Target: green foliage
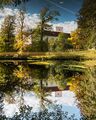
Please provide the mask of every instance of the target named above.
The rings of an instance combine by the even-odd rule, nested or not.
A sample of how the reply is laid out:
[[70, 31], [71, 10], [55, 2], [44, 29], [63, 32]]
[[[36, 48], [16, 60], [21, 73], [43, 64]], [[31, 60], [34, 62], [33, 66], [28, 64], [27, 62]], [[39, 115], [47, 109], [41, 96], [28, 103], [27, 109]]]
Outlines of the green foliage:
[[[36, 94], [40, 101], [40, 111], [35, 113], [34, 112], [32, 108], [23, 104], [24, 105], [19, 104], [21, 105], [19, 110], [21, 111], [17, 113], [11, 118], [9, 118], [5, 116], [4, 117], [2, 112], [0, 115], [0, 118], [7, 120], [16, 120], [27, 119], [25, 120], [34, 119], [39, 120], [43, 119], [50, 120], [56, 120], [54, 119], [61, 120], [67, 119], [73, 120], [75, 119], [75, 115], [69, 116], [68, 113], [63, 111], [62, 107], [57, 105], [46, 97], [50, 95], [49, 93], [51, 92], [50, 89], [49, 89], [48, 93], [45, 88], [47, 88], [52, 82], [57, 83], [54, 85], [57, 85], [59, 89], [65, 90], [64, 89], [66, 88], [67, 84], [71, 79], [68, 79], [73, 76], [77, 73], [78, 70], [74, 71], [73, 68], [75, 69], [75, 67], [70, 66], [69, 68], [68, 63], [64, 67], [64, 63], [61, 64], [61, 63], [54, 65], [45, 66], [43, 65], [33, 65], [31, 61], [29, 64], [26, 62], [22, 62], [14, 61], [14, 63], [8, 62], [10, 63], [4, 63], [0, 64], [1, 65], [2, 65], [0, 69], [0, 74], [1, 76], [5, 76], [5, 82], [3, 86], [0, 86], [0, 91], [1, 89], [4, 94], [5, 95], [9, 95], [7, 101], [8, 103], [8, 100], [12, 100], [11, 97], [13, 94], [13, 99], [16, 100], [16, 95], [20, 95], [21, 96], [20, 100], [21, 102], [23, 98], [26, 93], [30, 91], [34, 92]], [[6, 100], [6, 96], [4, 96], [4, 100]], [[2, 90], [2, 87], [6, 88]], [[52, 111], [50, 113], [50, 110], [54, 110]], [[13, 78], [16, 77], [17, 77], [17, 79]], [[16, 103], [18, 101], [17, 99]], [[19, 77], [19, 81], [18, 79]], [[2, 77], [1, 78], [2, 80]]]
[[84, 2], [82, 8], [80, 10], [78, 20], [78, 27], [79, 27], [81, 31], [80, 34], [80, 38], [79, 38], [82, 43], [83, 46], [81, 47], [84, 48], [84, 45], [86, 49], [90, 48], [95, 48], [96, 46], [96, 41], [91, 39], [93, 39], [93, 36], [96, 36], [94, 34], [96, 30], [96, 0], [90, 1], [92, 0], [84, 0]]
[[41, 51], [40, 38], [40, 28], [38, 26], [32, 33], [32, 43], [31, 50], [32, 52], [36, 52]]
[[56, 39], [52, 38], [48, 40], [48, 51], [51, 52], [55, 51], [56, 45]]
[[[14, 87], [14, 83], [17, 81], [18, 81], [16, 77], [13, 76], [13, 70], [15, 66], [10, 63], [8, 64], [4, 63], [0, 63], [0, 91], [2, 91], [8, 93], [10, 90], [11, 92]], [[5, 88], [6, 88], [6, 89], [5, 90]]]
[[26, 49], [28, 45], [26, 44], [28, 37], [29, 36], [25, 33], [28, 33], [23, 29], [25, 28], [24, 24], [25, 16], [25, 12], [22, 10], [19, 11], [19, 15], [18, 22], [19, 22], [18, 31], [15, 36], [15, 40], [14, 47], [21, 55], [23, 51], [24, 52]]
[[0, 7], [4, 7], [6, 5], [15, 5], [16, 6], [22, 3], [24, 3], [30, 0], [0, 0]]
[[96, 103], [96, 90], [95, 92], [96, 84], [96, 67], [91, 67], [93, 68], [88, 68], [82, 75], [78, 75], [74, 77], [76, 78], [72, 81], [75, 81], [71, 83], [73, 83], [72, 87], [73, 85], [73, 89], [76, 95], [77, 99], [79, 101], [78, 103], [78, 107], [79, 105], [82, 114], [85, 118], [85, 120], [95, 120], [96, 118], [96, 113], [95, 115], [96, 111], [96, 107], [95, 109]]
[[40, 41], [41, 51], [43, 51], [43, 47], [44, 47], [43, 43], [44, 39], [44, 30], [47, 30], [45, 29], [51, 26], [47, 23], [53, 21], [53, 20], [57, 20], [57, 15], [58, 17], [59, 13], [58, 11], [50, 10], [47, 8], [43, 8], [42, 10], [41, 8], [40, 15], [40, 21], [38, 27], [39, 25], [40, 31]]
[[72, 48], [72, 45], [70, 41], [68, 41], [68, 39], [69, 35], [63, 33], [59, 33], [57, 40], [54, 42], [56, 42], [55, 45], [55, 51], [64, 51], [64, 50]]
[[4, 21], [4, 22], [1, 27], [0, 36], [0, 51], [3, 52], [7, 52], [11, 51], [9, 52], [14, 51], [14, 46], [13, 48], [15, 36], [14, 34], [15, 26], [14, 20], [14, 16], [7, 16]]
[[64, 50], [65, 38], [64, 33], [60, 33], [58, 36], [58, 38], [56, 42], [57, 46], [56, 44], [56, 51], [63, 51]]
[[41, 45], [42, 47], [42, 51], [44, 52], [48, 51], [48, 39], [47, 38], [42, 41], [43, 42], [40, 41], [41, 31], [39, 27], [37, 27], [32, 33], [32, 43], [30, 51], [35, 52], [41, 52]]
[[5, 117], [7, 116], [1, 115], [0, 118], [3, 120], [30, 120], [28, 119], [35, 120], [77, 120], [74, 114], [70, 116], [68, 113], [69, 112], [65, 112], [63, 111], [61, 106], [59, 105], [55, 105], [53, 110], [51, 111], [49, 111], [47, 107], [45, 110], [37, 112], [33, 112], [32, 109], [32, 107], [24, 105], [25, 106], [20, 107], [20, 113], [19, 114], [17, 113], [11, 118]]

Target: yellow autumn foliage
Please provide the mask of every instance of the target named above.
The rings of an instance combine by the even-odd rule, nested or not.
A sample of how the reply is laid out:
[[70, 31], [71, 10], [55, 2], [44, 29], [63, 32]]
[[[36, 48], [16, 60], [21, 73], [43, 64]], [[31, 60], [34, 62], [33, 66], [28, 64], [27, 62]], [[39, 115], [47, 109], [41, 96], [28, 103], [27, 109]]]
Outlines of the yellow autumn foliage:
[[76, 29], [75, 31], [71, 32], [71, 37], [67, 39], [71, 41], [75, 48], [77, 48], [77, 47], [79, 44], [79, 37], [80, 29]]

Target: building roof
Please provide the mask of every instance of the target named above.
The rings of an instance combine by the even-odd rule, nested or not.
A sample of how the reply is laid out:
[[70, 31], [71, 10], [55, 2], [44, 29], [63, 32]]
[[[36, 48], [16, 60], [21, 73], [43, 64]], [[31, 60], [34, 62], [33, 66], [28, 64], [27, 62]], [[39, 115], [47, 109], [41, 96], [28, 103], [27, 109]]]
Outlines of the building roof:
[[[56, 37], [62, 32], [52, 31], [46, 31], [45, 29], [44, 34], [44, 35]], [[68, 37], [71, 35], [68, 33], [63, 33], [69, 36]]]
[[[43, 88], [47, 91], [46, 92], [52, 91], [53, 92], [57, 91], [61, 91], [63, 90], [58, 87], [58, 86], [55, 86], [51, 87], [47, 87]], [[70, 86], [69, 85], [67, 86], [66, 87], [64, 90], [69, 90]]]

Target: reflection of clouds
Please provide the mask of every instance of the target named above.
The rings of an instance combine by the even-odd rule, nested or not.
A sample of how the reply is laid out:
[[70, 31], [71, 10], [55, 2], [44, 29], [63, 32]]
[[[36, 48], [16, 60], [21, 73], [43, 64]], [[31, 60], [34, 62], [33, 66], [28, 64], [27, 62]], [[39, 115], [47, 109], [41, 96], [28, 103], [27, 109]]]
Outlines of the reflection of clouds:
[[75, 94], [73, 92], [67, 91], [62, 91], [62, 97], [55, 97], [55, 92], [52, 93], [52, 97], [49, 98], [53, 100], [53, 101], [57, 101], [57, 104], [60, 104], [58, 103], [71, 106], [76, 106], [75, 98]]
[[[52, 101], [57, 104], [62, 105], [62, 109], [64, 112], [68, 112], [69, 115], [71, 115], [75, 114], [75, 117], [79, 119], [80, 117], [80, 112], [76, 105], [76, 103], [75, 94], [73, 92], [69, 91], [62, 91], [62, 97], [55, 97], [55, 92], [52, 92], [51, 96], [48, 96], [47, 98]], [[36, 95], [34, 92], [25, 92], [24, 95], [24, 104], [27, 105], [28, 105], [33, 108], [32, 111], [36, 112], [40, 110], [40, 106], [39, 102], [40, 100]], [[16, 103], [15, 104], [11, 104], [5, 103], [4, 110], [6, 115], [8, 116], [12, 116], [12, 114], [14, 114], [17, 110], [18, 112], [19, 105], [18, 107], [19, 103], [18, 105], [18, 100], [16, 100]], [[15, 99], [19, 99], [17, 98], [21, 99], [18, 97], [17, 97]]]
[[24, 97], [24, 102], [27, 106], [28, 105], [34, 109], [31, 109], [35, 112], [38, 111], [39, 105], [39, 100], [35, 94], [36, 93], [30, 92], [28, 93], [26, 93]]
[[55, 92], [52, 92], [52, 97], [48, 97], [49, 99], [53, 101], [53, 102], [57, 104], [62, 105], [62, 107], [63, 111], [68, 112], [69, 115], [71, 115], [75, 114], [75, 117], [79, 119], [80, 119], [80, 111], [78, 107], [77, 106], [75, 95], [73, 92], [69, 91], [62, 91], [62, 97], [55, 97]]
[[9, 104], [5, 103], [3, 111], [4, 111], [4, 113], [7, 117], [11, 117], [17, 112], [19, 112], [18, 108], [16, 104]]

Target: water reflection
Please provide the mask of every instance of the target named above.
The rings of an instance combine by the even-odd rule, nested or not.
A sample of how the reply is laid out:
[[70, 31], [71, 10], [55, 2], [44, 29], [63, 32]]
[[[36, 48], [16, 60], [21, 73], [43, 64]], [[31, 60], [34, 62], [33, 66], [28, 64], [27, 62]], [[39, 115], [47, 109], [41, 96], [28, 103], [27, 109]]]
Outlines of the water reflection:
[[78, 77], [74, 79], [72, 83], [73, 84], [72, 87], [73, 87], [72, 90], [74, 91], [79, 102], [78, 103], [79, 109], [80, 107], [81, 112], [84, 117], [85, 120], [95, 120], [96, 118], [96, 113], [95, 115], [96, 111], [96, 66], [92, 67], [87, 68], [87, 69], [84, 75], [82, 76], [83, 75], [79, 76], [76, 76]]
[[8, 119], [8, 117], [13, 120], [17, 120], [21, 119], [25, 117], [25, 120], [32, 120], [30, 119], [39, 120], [43, 119], [54, 120], [68, 120], [66, 119], [75, 120], [79, 120], [82, 115], [82, 119], [89, 120], [95, 120], [96, 116], [95, 117], [96, 108], [95, 110], [96, 104], [96, 100], [95, 98], [96, 94], [95, 89], [96, 91], [96, 82], [95, 84], [96, 76], [96, 71], [95, 67], [87, 68], [83, 67], [79, 65], [71, 64], [67, 62], [67, 64], [59, 62], [54, 64], [48, 64], [44, 65], [38, 64], [33, 64], [33, 62], [23, 62], [14, 61], [12, 62], [0, 62], [0, 114], [0, 118], [4, 120]]

